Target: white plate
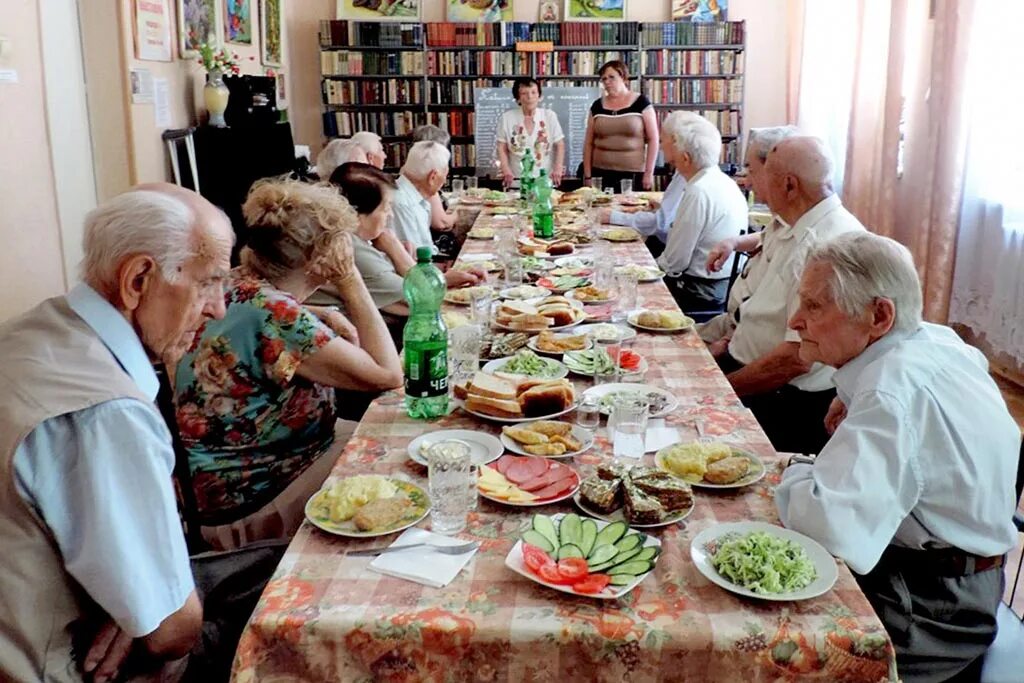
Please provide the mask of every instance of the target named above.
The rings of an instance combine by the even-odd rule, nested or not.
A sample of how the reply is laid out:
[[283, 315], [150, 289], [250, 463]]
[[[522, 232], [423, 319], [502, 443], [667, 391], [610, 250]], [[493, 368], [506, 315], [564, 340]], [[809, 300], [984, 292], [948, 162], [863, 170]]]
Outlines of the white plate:
[[499, 417], [477, 412], [466, 408], [465, 403], [462, 399], [455, 399], [455, 406], [461, 409], [465, 412], [485, 420], [501, 423], [510, 424], [516, 424], [520, 423], [551, 419], [561, 416], [575, 409], [575, 404], [555, 413], [543, 416], [514, 418], [507, 418]]
[[606, 299], [599, 299], [595, 300], [591, 299], [581, 299], [577, 298], [575, 289], [567, 291], [564, 296], [568, 299], [589, 305], [599, 305], [611, 303], [616, 301], [617, 297], [613, 295]]
[[[618, 227], [620, 228], [610, 228], [603, 231], [599, 234], [600, 239], [612, 242], [621, 243], [635, 242], [643, 239], [641, 234], [632, 228]], [[629, 233], [627, 237], [627, 232]]]
[[593, 268], [593, 259], [589, 257], [575, 256], [564, 256], [555, 259], [554, 264], [556, 267], [577, 268]]
[[581, 449], [555, 456], [537, 456], [526, 451], [521, 444], [503, 433], [499, 436], [501, 445], [506, 449], [519, 455], [534, 457], [541, 457], [553, 460], [572, 457], [585, 452], [594, 446], [594, 434], [589, 430], [574, 425], [572, 429], [572, 436], [583, 444]]
[[467, 430], [443, 430], [425, 433], [419, 436], [409, 443], [407, 450], [410, 459], [424, 466], [428, 465], [427, 459], [422, 453], [423, 445], [429, 447], [438, 442], [449, 440], [456, 440], [464, 442], [470, 447], [471, 457], [474, 464], [479, 465], [490, 463], [500, 457], [504, 451], [501, 441], [496, 437], [481, 431]]
[[627, 322], [633, 326], [644, 331], [668, 333], [688, 330], [693, 327], [695, 323], [693, 319], [685, 315], [683, 325], [671, 328], [651, 327], [639, 324], [636, 320], [643, 311], [634, 311], [628, 315]]
[[[804, 600], [822, 595], [831, 589], [838, 577], [838, 572], [835, 560], [827, 550], [811, 538], [785, 528], [761, 522], [725, 523], [706, 529], [696, 536], [691, 543], [691, 556], [699, 571], [712, 582], [736, 594], [757, 599], [772, 601], [787, 601]], [[711, 563], [711, 553], [708, 546], [721, 537], [731, 533], [745, 534], [756, 531], [763, 531], [782, 538], [794, 541], [803, 547], [817, 572], [817, 578], [802, 590], [779, 594], [764, 594], [756, 593], [740, 586], [721, 576]]]
[[582, 500], [581, 494], [578, 492], [573, 496], [573, 500], [577, 507], [586, 514], [591, 517], [609, 522], [624, 522], [634, 528], [640, 529], [647, 528], [655, 528], [669, 526], [685, 519], [693, 510], [695, 505], [691, 503], [689, 507], [656, 524], [641, 524], [631, 523], [626, 519], [623, 506], [610, 513], [606, 514], [598, 512], [589, 508]]
[[[512, 502], [508, 500], [492, 496], [477, 488], [478, 494], [483, 498], [499, 504], [515, 507], [540, 507], [561, 502], [570, 498], [576, 494], [579, 488], [581, 481], [579, 474], [573, 470], [576, 478], [576, 483], [570, 491], [563, 495], [539, 501], [519, 502]], [[529, 456], [533, 458], [539, 456]]]
[[[544, 287], [533, 285], [522, 285], [515, 287], [503, 288], [499, 293], [500, 298], [522, 300], [540, 297], [545, 297], [551, 294], [551, 290]], [[522, 295], [522, 291], [527, 291], [526, 295]], [[521, 290], [517, 293], [515, 290]]]
[[[631, 371], [622, 371], [622, 377], [642, 377], [650, 367], [645, 357], [641, 356], [640, 366], [637, 370]], [[573, 368], [568, 365], [565, 360], [567, 353], [562, 355], [562, 362], [570, 373], [581, 376], [593, 378], [596, 373], [589, 373], [579, 370]]]
[[[544, 328], [550, 331], [556, 331], [565, 330], [576, 326], [583, 322], [586, 318], [586, 317], [581, 304], [578, 310], [579, 310], [578, 319], [567, 325]], [[494, 322], [494, 327], [502, 330], [515, 332], [520, 331], [501, 323]], [[541, 330], [528, 331], [527, 334], [538, 334]]]
[[468, 239], [479, 240], [495, 240], [495, 234], [491, 228], [492, 233], [486, 236], [482, 236], [478, 234], [474, 234], [474, 231], [467, 232], [466, 236]]
[[759, 457], [752, 453], [730, 446], [733, 455], [745, 457], [752, 463], [746, 475], [734, 482], [727, 484], [715, 484], [701, 480], [697, 481], [692, 481], [676, 473], [664, 464], [664, 452], [678, 444], [673, 444], [657, 451], [655, 455], [655, 464], [660, 469], [682, 479], [695, 488], [718, 489], [732, 489], [744, 487], [759, 481], [766, 475], [767, 467]]
[[336, 480], [328, 479], [321, 490], [314, 494], [307, 502], [304, 509], [306, 519], [316, 527], [328, 533], [345, 537], [362, 538], [369, 538], [392, 534], [412, 526], [419, 522], [429, 513], [430, 505], [428, 494], [420, 487], [403, 479], [391, 477], [391, 481], [413, 499], [417, 504], [410, 514], [391, 527], [385, 530], [364, 532], [357, 530], [352, 519], [339, 523], [334, 523], [315, 514], [312, 510], [315, 501], [327, 492], [328, 488], [332, 486]]
[[[640, 267], [644, 269], [645, 273], [639, 275], [638, 282], [643, 283], [655, 282], [661, 280], [665, 273], [656, 267]], [[625, 271], [629, 266], [620, 266], [615, 269], [615, 273], [618, 274]]]
[[[475, 287], [469, 287], [451, 290], [448, 290], [445, 294], [443, 301], [450, 304], [465, 306], [469, 306], [472, 300], [471, 295], [469, 292], [475, 289], [481, 288], [481, 286], [477, 286]], [[468, 292], [465, 294], [460, 294], [458, 299], [452, 296], [457, 292]], [[484, 287], [484, 288], [491, 290], [493, 294], [493, 289], [489, 287]], [[465, 296], [464, 300], [460, 297]]]
[[580, 327], [577, 330], [578, 333], [592, 335], [594, 329], [600, 326], [609, 326], [616, 327], [620, 332], [619, 340], [623, 341], [635, 338], [637, 334], [636, 330], [629, 328], [629, 327], [612, 323], [591, 323]]
[[549, 380], [561, 379], [568, 375], [568, 369], [562, 362], [549, 358], [539, 358], [550, 368], [554, 371], [553, 374], [537, 375], [527, 375], [520, 373], [514, 373], [503, 370], [503, 366], [514, 358], [514, 356], [510, 356], [489, 361], [482, 367], [482, 371], [489, 374], [493, 374], [496, 372], [503, 372], [507, 374], [513, 374], [518, 376]]
[[[655, 393], [665, 396], [668, 402], [664, 408], [656, 412], [651, 413], [649, 417], [662, 417], [670, 413], [678, 407], [678, 399], [672, 394], [666, 390], [653, 385], [637, 383], [610, 383], [592, 387], [583, 392], [583, 397], [593, 397], [600, 403], [603, 397], [614, 392], [623, 391], [637, 392], [645, 394], [650, 393]], [[601, 404], [600, 412], [607, 416], [609, 411]]]
[[[585, 594], [574, 591], [571, 586], [548, 583], [532, 573], [526, 566], [522, 553], [522, 541], [518, 540], [506, 557], [505, 564], [511, 570], [537, 583], [562, 592], [587, 598], [608, 599], [615, 599], [626, 595], [638, 585], [654, 570], [660, 557], [660, 552], [654, 561], [652, 570], [636, 577], [634, 581], [623, 586], [608, 586], [602, 592], [595, 594]], [[660, 548], [662, 544], [660, 540], [650, 535], [644, 534], [644, 547], [653, 546]], [[609, 524], [600, 520], [595, 520], [599, 531]], [[553, 520], [560, 521], [564, 515], [561, 513], [551, 516]]]
[[[529, 339], [527, 343], [527, 347], [539, 354], [561, 357], [564, 352], [560, 351], [546, 351], [538, 348], [536, 344], [538, 337], [534, 336]], [[587, 339], [583, 350], [588, 350], [593, 346], [593, 342], [591, 339]], [[555, 335], [557, 338], [562, 337], [575, 336], [575, 334], [569, 333], [571, 334], [559, 335]]]

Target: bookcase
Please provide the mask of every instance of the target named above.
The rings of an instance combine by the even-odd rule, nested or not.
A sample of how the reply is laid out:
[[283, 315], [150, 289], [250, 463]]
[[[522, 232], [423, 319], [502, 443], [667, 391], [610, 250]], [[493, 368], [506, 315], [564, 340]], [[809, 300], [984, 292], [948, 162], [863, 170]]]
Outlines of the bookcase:
[[[463, 175], [474, 173], [477, 153], [492, 155], [493, 150], [476, 150], [473, 141], [473, 87], [509, 87], [516, 76], [532, 76], [546, 86], [596, 86], [600, 80], [595, 71], [603, 63], [617, 58], [629, 66], [632, 88], [644, 93], [652, 102], [661, 121], [673, 110], [692, 110], [714, 122], [722, 133], [723, 147], [720, 162], [727, 171], [734, 171], [740, 163], [739, 137], [743, 118], [745, 37], [744, 22], [700, 24], [682, 22], [434, 23], [348, 22], [340, 19], [320, 22], [320, 36], [324, 134], [327, 138], [346, 137], [362, 129], [378, 133], [384, 141], [388, 170], [395, 172], [411, 141], [411, 131], [423, 122], [438, 125], [452, 134], [452, 174]], [[544, 41], [553, 43], [552, 51], [517, 52], [518, 41]], [[656, 185], [665, 186], [671, 169], [658, 167]]]

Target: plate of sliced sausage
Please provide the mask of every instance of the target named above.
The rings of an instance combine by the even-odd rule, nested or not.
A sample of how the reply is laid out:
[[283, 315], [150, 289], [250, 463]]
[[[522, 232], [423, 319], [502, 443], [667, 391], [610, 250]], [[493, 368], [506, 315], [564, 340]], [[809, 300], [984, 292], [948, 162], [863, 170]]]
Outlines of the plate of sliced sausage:
[[568, 465], [537, 456], [519, 456], [505, 455], [489, 465], [481, 466], [477, 492], [483, 497], [502, 504], [529, 507], [545, 505], [571, 498], [580, 485], [580, 478], [576, 471]]

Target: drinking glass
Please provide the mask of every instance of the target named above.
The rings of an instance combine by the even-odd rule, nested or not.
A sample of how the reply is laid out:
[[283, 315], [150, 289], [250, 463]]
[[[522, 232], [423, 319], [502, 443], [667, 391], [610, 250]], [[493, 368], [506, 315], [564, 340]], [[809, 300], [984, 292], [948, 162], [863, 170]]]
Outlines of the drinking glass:
[[645, 450], [645, 441], [649, 412], [649, 401], [645, 398], [640, 396], [622, 397], [612, 403], [608, 423], [608, 433], [613, 445], [613, 457], [618, 457], [638, 459], [643, 457]]
[[593, 340], [595, 355], [599, 356], [602, 352], [608, 355], [613, 361], [610, 368], [602, 371], [595, 372], [594, 379], [594, 385], [620, 382], [621, 373], [617, 361], [621, 345], [620, 337], [613, 338], [599, 338]]
[[456, 440], [445, 440], [432, 445], [427, 451], [429, 496], [431, 501], [431, 527], [434, 532], [446, 535], [454, 535], [466, 528], [467, 516], [476, 497], [476, 482], [473, 476], [471, 450], [467, 443]]
[[472, 190], [476, 190], [478, 187], [478, 178], [474, 174], [470, 176], [466, 177], [466, 185], [467, 189]]
[[449, 331], [449, 350], [450, 374], [452, 380], [448, 385], [453, 388], [455, 384], [471, 379], [479, 368], [479, 359], [481, 350], [483, 333], [487, 327], [473, 324], [462, 326]]
[[621, 194], [626, 195], [631, 195], [633, 191], [633, 179], [621, 179], [620, 182], [620, 186]]
[[505, 276], [505, 287], [515, 287], [523, 284], [524, 272], [523, 262], [515, 251], [511, 256], [506, 257], [504, 264]]
[[629, 314], [639, 306], [638, 295], [638, 275], [627, 271], [615, 273], [614, 277], [617, 294], [617, 299], [612, 318], [613, 322], [620, 322], [627, 319]]
[[609, 243], [603, 240], [598, 240], [592, 244], [591, 252], [593, 260], [593, 274], [594, 286], [600, 289], [609, 289], [613, 287], [614, 281], [614, 263], [611, 257], [611, 249]]
[[493, 292], [487, 288], [481, 288], [473, 291], [471, 295], [471, 319], [474, 324], [480, 327], [480, 329], [486, 331], [490, 326], [491, 311], [493, 296]]
[[454, 178], [451, 182], [452, 194], [455, 199], [460, 198], [463, 193], [465, 188], [464, 181], [462, 178]]
[[587, 396], [577, 405], [575, 415], [575, 421], [578, 426], [593, 433], [598, 427], [600, 419], [600, 403], [598, 399], [591, 396]]
[[590, 181], [590, 187], [599, 192], [603, 192], [603, 178], [599, 177], [592, 177]]

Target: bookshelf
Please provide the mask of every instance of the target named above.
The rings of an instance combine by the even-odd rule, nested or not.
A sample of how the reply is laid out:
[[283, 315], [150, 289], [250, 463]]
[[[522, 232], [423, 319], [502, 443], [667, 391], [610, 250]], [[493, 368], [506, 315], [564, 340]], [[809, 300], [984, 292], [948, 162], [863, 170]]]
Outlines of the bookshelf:
[[[441, 126], [452, 135], [452, 171], [456, 176], [474, 173], [477, 151], [473, 142], [473, 87], [509, 87], [516, 76], [531, 76], [546, 86], [597, 86], [596, 68], [607, 61], [619, 59], [629, 66], [632, 88], [645, 94], [655, 107], [659, 122], [673, 110], [695, 111], [716, 124], [723, 136], [720, 164], [732, 171], [740, 164], [739, 134], [742, 129], [745, 82], [745, 23], [694, 24], [685, 22], [435, 23], [350, 22], [342, 20], [320, 21], [320, 45], [324, 134], [328, 138], [348, 136], [362, 129], [381, 134], [388, 160], [387, 170], [394, 171], [411, 142], [411, 130], [425, 122]], [[555, 45], [550, 52], [516, 52], [515, 43], [525, 41], [550, 41]], [[655, 184], [661, 188], [668, 182], [670, 170], [659, 166]]]

